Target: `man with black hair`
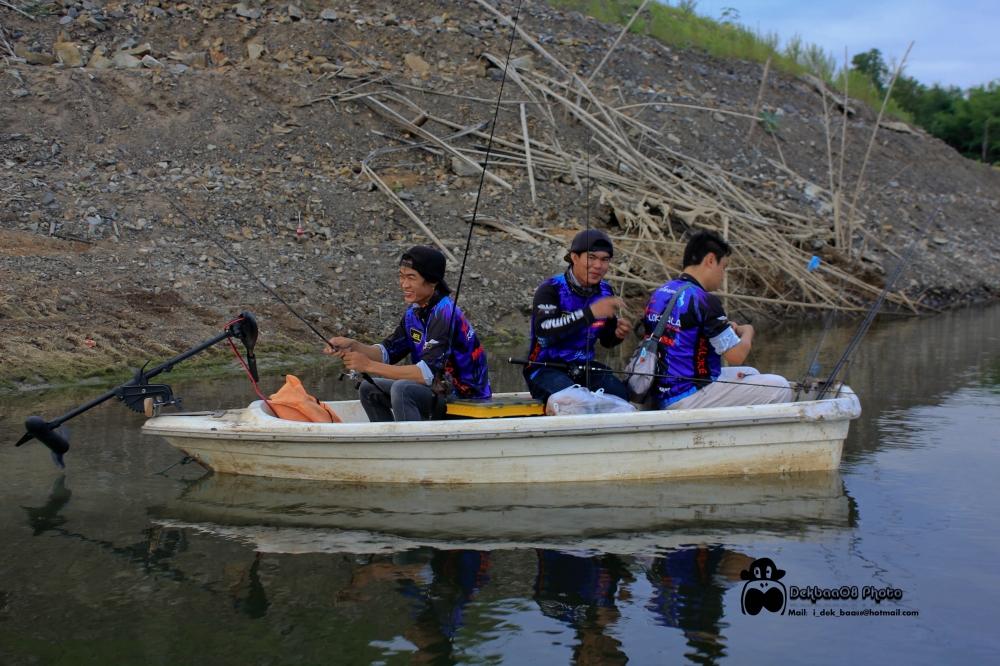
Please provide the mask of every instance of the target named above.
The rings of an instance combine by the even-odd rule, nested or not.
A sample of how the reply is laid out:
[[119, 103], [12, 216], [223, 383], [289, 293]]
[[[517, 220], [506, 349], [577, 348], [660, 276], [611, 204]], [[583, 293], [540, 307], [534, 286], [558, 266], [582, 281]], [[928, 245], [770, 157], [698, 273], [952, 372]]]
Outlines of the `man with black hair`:
[[[653, 293], [645, 312], [644, 325], [648, 335], [654, 330], [660, 317], [668, 318], [658, 343], [660, 377], [655, 379], [650, 395], [655, 407], [661, 409], [684, 409], [789, 402], [793, 397], [787, 379], [776, 375], [759, 374], [754, 368], [740, 366], [751, 352], [755, 329], [749, 324], [737, 324], [729, 320], [718, 297], [711, 293], [721, 288], [731, 253], [730, 245], [713, 231], [699, 231], [690, 238], [684, 250], [682, 276], [663, 285]], [[669, 313], [664, 311], [679, 290]], [[739, 366], [722, 368], [723, 358], [732, 366]]]
[[[565, 258], [568, 264], [566, 271], [543, 282], [535, 292], [532, 308], [529, 360], [538, 363], [525, 365], [524, 375], [532, 396], [539, 400], [547, 401], [550, 395], [575, 384], [586, 385], [591, 391], [603, 388], [605, 392], [627, 400], [629, 396], [628, 387], [603, 364], [594, 362], [595, 344], [599, 340], [604, 347], [613, 347], [621, 343], [632, 328], [628, 320], [616, 318], [616, 312], [623, 304], [603, 277], [608, 271], [613, 254], [612, 240], [604, 233], [594, 228], [577, 233]], [[540, 364], [570, 366], [570, 370]], [[579, 368], [591, 367], [589, 373]]]
[[[491, 396], [486, 355], [471, 325], [450, 297], [450, 290], [444, 280], [446, 260], [442, 253], [432, 247], [414, 246], [401, 256], [399, 267], [399, 285], [408, 307], [395, 331], [380, 344], [368, 345], [347, 337], [332, 337], [324, 352], [341, 358], [349, 370], [376, 375], [374, 382], [363, 381], [360, 386], [360, 400], [371, 422], [428, 420], [433, 417], [438, 399], [445, 399], [431, 388], [437, 378], [448, 379], [450, 393], [465, 398], [487, 398]], [[394, 365], [408, 355], [413, 365]]]

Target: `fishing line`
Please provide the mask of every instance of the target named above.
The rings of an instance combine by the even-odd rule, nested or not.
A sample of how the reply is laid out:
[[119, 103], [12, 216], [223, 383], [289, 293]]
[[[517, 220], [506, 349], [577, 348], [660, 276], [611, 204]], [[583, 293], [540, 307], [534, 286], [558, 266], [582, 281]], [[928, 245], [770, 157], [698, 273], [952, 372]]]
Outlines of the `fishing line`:
[[[299, 319], [314, 333], [326, 343], [328, 338], [300, 314], [261, 278], [244, 262], [221, 241], [214, 229], [207, 229], [192, 217], [174, 201], [158, 191], [154, 190], [155, 195], [159, 196], [192, 225], [201, 232], [204, 237], [213, 243], [238, 265], [242, 268], [266, 290], [270, 295], [287, 308], [289, 312]], [[156, 187], [156, 182], [147, 176], [143, 177]]]
[[[293, 315], [303, 323], [318, 337], [323, 341], [325, 345], [329, 345], [329, 338], [315, 326], [300, 314], [283, 298], [260, 277], [223, 242], [216, 231], [205, 226], [198, 222], [173, 200], [155, 189], [154, 193], [165, 201], [205, 237], [213, 243], [263, 287], [269, 294], [279, 302]], [[359, 373], [364, 380], [368, 381], [387, 397], [385, 390], [372, 380], [368, 373]], [[143, 177], [153, 185], [158, 186], [154, 180], [144, 175]]]
[[517, 33], [516, 29], [522, 0], [518, 1], [511, 28], [511, 35], [495, 107], [492, 124], [472, 215], [469, 226], [458, 280], [456, 285], [449, 322], [448, 347], [444, 358], [446, 364], [451, 354], [453, 346], [455, 317], [457, 310], [472, 238], [476, 223], [478, 211], [497, 125], [498, 116], [501, 105], [503, 92], [510, 64], [513, 45]]

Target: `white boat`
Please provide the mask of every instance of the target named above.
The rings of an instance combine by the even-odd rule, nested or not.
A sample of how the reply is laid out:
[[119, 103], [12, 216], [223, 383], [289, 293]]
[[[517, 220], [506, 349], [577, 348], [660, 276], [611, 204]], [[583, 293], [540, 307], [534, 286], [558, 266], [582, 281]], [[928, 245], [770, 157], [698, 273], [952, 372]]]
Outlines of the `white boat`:
[[630, 413], [369, 423], [358, 401], [326, 402], [343, 420], [342, 424], [306, 423], [275, 418], [260, 400], [246, 408], [188, 415], [162, 415], [147, 420], [143, 433], [160, 436], [216, 473], [366, 483], [472, 483], [601, 481], [796, 472], [837, 469], [850, 421], [860, 415], [860, 404], [854, 392], [844, 385], [832, 398], [777, 404], [690, 410], [640, 411]]
[[731, 478], [679, 479], [628, 483], [496, 484], [487, 485], [349, 484], [212, 474], [191, 485], [177, 498], [149, 510], [155, 523], [165, 527], [190, 529], [252, 544], [257, 551], [291, 553], [316, 552], [387, 553], [422, 547], [490, 550], [538, 548], [651, 555], [662, 549], [729, 539], [735, 534], [782, 534], [794, 539], [848, 530], [857, 516], [837, 471]]

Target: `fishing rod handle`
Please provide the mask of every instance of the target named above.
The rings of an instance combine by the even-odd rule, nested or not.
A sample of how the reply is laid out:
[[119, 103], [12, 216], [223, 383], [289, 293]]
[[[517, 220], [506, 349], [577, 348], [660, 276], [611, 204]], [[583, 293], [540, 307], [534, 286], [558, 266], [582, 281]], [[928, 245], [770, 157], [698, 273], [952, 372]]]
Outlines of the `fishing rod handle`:
[[[528, 359], [509, 357], [507, 363], [518, 365], [556, 369], [566, 371], [572, 370], [575, 366], [572, 364], [556, 361], [539, 361]], [[578, 366], [583, 368], [583, 363]]]

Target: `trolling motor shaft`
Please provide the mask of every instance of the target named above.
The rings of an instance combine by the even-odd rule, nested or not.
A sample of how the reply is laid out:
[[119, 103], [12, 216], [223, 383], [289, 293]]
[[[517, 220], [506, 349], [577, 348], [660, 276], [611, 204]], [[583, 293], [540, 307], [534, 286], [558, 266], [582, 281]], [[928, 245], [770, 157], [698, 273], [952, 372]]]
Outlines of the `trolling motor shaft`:
[[244, 312], [229, 322], [223, 332], [147, 371], [144, 366], [138, 370], [132, 380], [116, 387], [51, 421], [36, 415], [29, 416], [25, 422], [25, 433], [14, 445], [19, 447], [35, 438], [50, 450], [57, 466], [64, 467], [63, 457], [70, 447], [67, 437], [55, 429], [67, 421], [112, 398], [117, 398], [133, 411], [142, 412], [146, 411], [147, 400], [151, 400], [153, 405], [179, 404], [180, 400], [174, 397], [171, 388], [164, 384], [149, 384], [148, 379], [173, 369], [175, 365], [201, 352], [223, 340], [235, 337], [242, 342], [246, 350], [248, 367], [255, 382], [259, 380], [254, 353], [259, 331], [255, 317], [250, 312]]

